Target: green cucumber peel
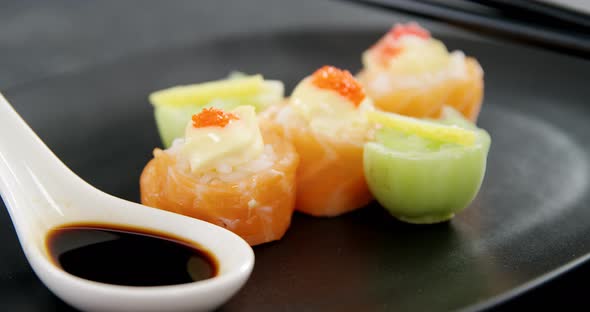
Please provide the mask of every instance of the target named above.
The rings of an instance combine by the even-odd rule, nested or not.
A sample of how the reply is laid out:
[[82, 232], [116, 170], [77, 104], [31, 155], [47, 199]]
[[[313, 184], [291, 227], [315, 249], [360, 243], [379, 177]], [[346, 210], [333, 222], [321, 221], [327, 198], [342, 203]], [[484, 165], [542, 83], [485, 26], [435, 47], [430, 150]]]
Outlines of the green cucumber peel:
[[[264, 80], [261, 91], [252, 96], [229, 98], [215, 98], [205, 104], [168, 105], [162, 104], [158, 105], [154, 105], [154, 115], [158, 131], [164, 147], [169, 149], [174, 139], [183, 137], [187, 123], [191, 120], [192, 115], [196, 114], [205, 108], [214, 107], [225, 110], [232, 110], [237, 107], [243, 105], [251, 105], [259, 112], [263, 111], [271, 105], [278, 103], [284, 98], [284, 86], [282, 82], [274, 80]], [[227, 79], [231, 80], [243, 78], [249, 76], [241, 72], [231, 72]]]
[[491, 142], [489, 134], [484, 130], [478, 128], [454, 111], [446, 111], [440, 123], [454, 125], [475, 131], [477, 135], [476, 143], [471, 146], [461, 146], [457, 144], [443, 143], [412, 135], [407, 135], [388, 128], [378, 129], [374, 142], [365, 143], [363, 164], [368, 185], [378, 202], [395, 217], [405, 222], [423, 224], [443, 222], [450, 219], [458, 212], [466, 208], [473, 200], [478, 193], [485, 175], [487, 157]]

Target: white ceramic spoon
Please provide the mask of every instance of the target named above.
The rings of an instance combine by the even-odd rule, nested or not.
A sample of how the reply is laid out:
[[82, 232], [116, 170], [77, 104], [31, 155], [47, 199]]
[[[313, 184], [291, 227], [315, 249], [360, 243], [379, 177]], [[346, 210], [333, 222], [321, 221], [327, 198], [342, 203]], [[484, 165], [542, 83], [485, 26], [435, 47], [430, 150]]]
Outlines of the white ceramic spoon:
[[[102, 192], [88, 184], [66, 167], [35, 134], [0, 93], [0, 192], [9, 212], [25, 255], [34, 271], [47, 287], [66, 302], [79, 309], [97, 311], [195, 311], [215, 309], [226, 301], [240, 289], [250, 275], [254, 262], [254, 254], [249, 245], [237, 235], [220, 227], [195, 219], [145, 206], [117, 198]], [[197, 243], [211, 252], [219, 262], [219, 273], [216, 277], [192, 283], [157, 287], [130, 287], [99, 283], [76, 277], [59, 268], [51, 261], [46, 249], [45, 240], [47, 232], [57, 226], [84, 222], [126, 225], [168, 233]]]

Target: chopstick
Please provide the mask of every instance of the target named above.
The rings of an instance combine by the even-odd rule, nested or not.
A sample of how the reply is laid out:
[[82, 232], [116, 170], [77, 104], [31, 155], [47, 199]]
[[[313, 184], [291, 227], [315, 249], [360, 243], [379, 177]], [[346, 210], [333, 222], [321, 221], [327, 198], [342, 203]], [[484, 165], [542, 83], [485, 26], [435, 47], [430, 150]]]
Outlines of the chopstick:
[[[366, 0], [362, 1], [346, 0], [355, 3], [401, 12], [445, 22], [460, 27], [494, 36], [511, 39], [517, 41], [584, 58], [590, 58], [590, 36], [582, 31], [552, 27], [510, 18], [500, 15], [487, 15], [463, 8], [454, 7], [447, 4], [437, 3], [433, 1], [419, 0]], [[497, 0], [495, 7], [500, 5]], [[542, 15], [537, 11], [536, 15]]]
[[549, 23], [558, 27], [564, 27], [575, 28], [580, 31], [590, 33], [590, 17], [586, 14], [563, 8], [550, 4], [537, 1], [529, 1], [523, 2], [519, 1], [495, 0], [469, 0], [485, 6], [492, 7], [500, 10], [507, 15], [512, 15], [518, 18], [526, 20], [531, 20], [538, 22]]

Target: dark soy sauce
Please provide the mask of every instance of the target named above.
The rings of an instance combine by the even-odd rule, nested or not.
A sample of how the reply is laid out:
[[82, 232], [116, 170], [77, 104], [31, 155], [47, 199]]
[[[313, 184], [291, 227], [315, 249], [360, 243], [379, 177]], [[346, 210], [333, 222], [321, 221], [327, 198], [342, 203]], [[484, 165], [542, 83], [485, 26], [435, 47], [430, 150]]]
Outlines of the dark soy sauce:
[[82, 278], [98, 282], [118, 285], [133, 286], [160, 286], [189, 283], [213, 277], [217, 274], [218, 266], [214, 256], [194, 244], [173, 236], [148, 230], [107, 225], [89, 224], [63, 226], [52, 230], [46, 238], [47, 251], [56, 265], [69, 273]]

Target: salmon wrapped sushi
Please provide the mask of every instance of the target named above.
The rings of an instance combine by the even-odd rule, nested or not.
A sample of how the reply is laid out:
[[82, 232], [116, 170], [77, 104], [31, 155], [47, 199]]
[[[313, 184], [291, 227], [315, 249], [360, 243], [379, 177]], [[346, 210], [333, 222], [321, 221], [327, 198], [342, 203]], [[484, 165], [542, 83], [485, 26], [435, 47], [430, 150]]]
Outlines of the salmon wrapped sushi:
[[449, 52], [443, 42], [432, 37], [428, 31], [415, 23], [404, 24], [397, 24], [373, 46], [362, 54], [363, 68], [357, 76], [378, 108], [386, 111], [419, 118], [440, 118], [443, 106], [448, 105], [461, 113], [472, 122], [476, 121], [480, 111], [484, 93], [483, 70], [475, 58], [466, 56], [460, 51]]
[[207, 108], [192, 117], [191, 121], [187, 124], [184, 137], [176, 139], [170, 148], [163, 150], [155, 148], [154, 157], [145, 167], [140, 178], [141, 202], [146, 205], [200, 219], [223, 227], [239, 235], [251, 245], [256, 245], [281, 239], [289, 227], [294, 209], [296, 188], [295, 179], [299, 158], [292, 144], [284, 138], [280, 129], [269, 124], [260, 123], [252, 106], [240, 106], [229, 112], [214, 108]]
[[293, 143], [300, 157], [300, 162], [297, 172], [296, 210], [314, 216], [330, 217], [339, 215], [367, 205], [372, 199], [363, 172], [363, 145], [372, 132], [363, 112], [374, 109], [370, 99], [366, 96], [362, 87], [349, 72], [330, 66], [324, 66], [300, 82], [284, 105], [270, 108], [262, 114], [263, 118], [268, 118], [284, 129], [286, 135]]

